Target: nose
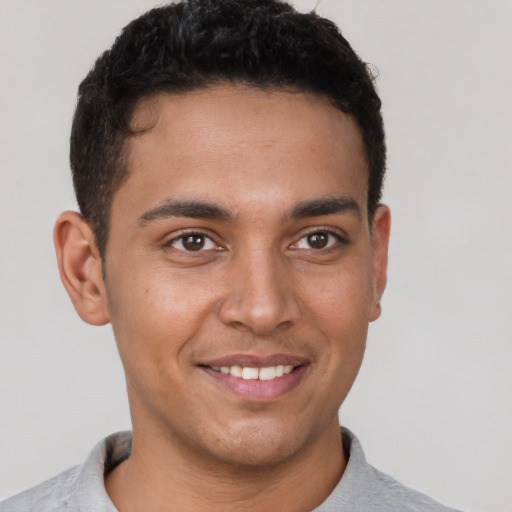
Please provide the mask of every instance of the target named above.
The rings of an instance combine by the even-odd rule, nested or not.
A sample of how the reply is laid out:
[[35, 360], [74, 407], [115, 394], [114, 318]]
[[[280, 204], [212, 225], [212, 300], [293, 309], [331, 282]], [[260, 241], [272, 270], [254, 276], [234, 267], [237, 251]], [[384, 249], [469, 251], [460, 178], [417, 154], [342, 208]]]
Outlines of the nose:
[[290, 328], [298, 322], [301, 314], [301, 308], [299, 300], [294, 291], [294, 286], [291, 269], [287, 268], [286, 262], [280, 260], [278, 256], [262, 251], [249, 257], [240, 257], [237, 263], [233, 262], [228, 278], [229, 282], [227, 286], [228, 291], [225, 295], [220, 306], [219, 313], [220, 318], [223, 323], [243, 332], [250, 332], [255, 335], [266, 336]]

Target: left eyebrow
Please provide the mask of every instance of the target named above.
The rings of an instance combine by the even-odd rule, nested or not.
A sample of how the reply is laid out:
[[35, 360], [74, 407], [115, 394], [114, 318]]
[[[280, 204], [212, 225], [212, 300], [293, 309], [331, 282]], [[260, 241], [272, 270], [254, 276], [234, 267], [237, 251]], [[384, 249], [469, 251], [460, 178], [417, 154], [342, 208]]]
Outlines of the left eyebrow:
[[359, 219], [361, 219], [362, 213], [358, 203], [352, 198], [345, 196], [338, 197], [331, 197], [308, 200], [298, 203], [292, 210], [290, 216], [291, 219], [300, 219], [349, 212], [355, 213]]

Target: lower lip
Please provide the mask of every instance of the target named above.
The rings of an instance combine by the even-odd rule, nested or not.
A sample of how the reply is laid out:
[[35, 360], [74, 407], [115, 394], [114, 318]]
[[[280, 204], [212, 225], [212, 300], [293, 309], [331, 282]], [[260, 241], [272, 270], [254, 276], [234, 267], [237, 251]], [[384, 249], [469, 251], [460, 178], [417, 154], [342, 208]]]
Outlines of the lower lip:
[[219, 372], [207, 367], [200, 368], [217, 382], [229, 390], [242, 400], [260, 402], [277, 399], [289, 392], [297, 386], [306, 374], [307, 365], [303, 365], [296, 368], [291, 372], [280, 377], [277, 377], [271, 380], [243, 379]]

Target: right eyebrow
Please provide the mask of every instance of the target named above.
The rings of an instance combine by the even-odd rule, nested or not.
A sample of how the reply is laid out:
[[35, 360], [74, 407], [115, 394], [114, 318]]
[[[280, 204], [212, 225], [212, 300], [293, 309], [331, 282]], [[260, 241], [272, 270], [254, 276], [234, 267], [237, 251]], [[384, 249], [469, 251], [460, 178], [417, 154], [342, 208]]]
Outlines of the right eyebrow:
[[234, 221], [234, 215], [229, 211], [223, 207], [216, 204], [200, 201], [183, 201], [167, 200], [161, 204], [145, 212], [137, 219], [140, 226], [144, 226], [153, 221], [173, 217], [187, 217], [199, 219], [229, 221]]

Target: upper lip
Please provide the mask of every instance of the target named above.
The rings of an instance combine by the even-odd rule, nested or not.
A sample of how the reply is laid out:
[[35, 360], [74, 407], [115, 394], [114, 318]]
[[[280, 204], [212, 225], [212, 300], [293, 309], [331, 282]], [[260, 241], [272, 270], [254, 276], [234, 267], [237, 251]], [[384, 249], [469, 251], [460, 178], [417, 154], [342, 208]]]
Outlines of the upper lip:
[[216, 367], [231, 366], [238, 365], [244, 367], [262, 368], [280, 365], [291, 365], [295, 367], [309, 363], [307, 359], [299, 356], [284, 354], [271, 354], [265, 355], [243, 354], [230, 354], [224, 356], [209, 360], [200, 363], [200, 366]]

